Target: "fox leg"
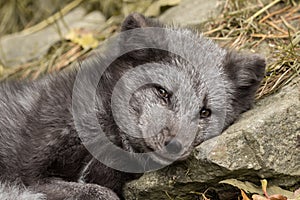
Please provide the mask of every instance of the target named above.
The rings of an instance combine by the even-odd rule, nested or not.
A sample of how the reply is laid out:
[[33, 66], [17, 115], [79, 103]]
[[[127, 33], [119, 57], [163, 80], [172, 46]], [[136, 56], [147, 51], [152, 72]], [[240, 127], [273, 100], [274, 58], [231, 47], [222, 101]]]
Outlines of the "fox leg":
[[119, 198], [113, 191], [108, 188], [104, 187], [94, 184], [81, 183], [73, 182], [67, 182], [60, 179], [48, 179], [40, 182], [33, 186], [29, 186], [29, 190], [36, 192], [45, 194], [47, 196], [47, 200], [87, 200], [85, 199], [94, 200], [119, 200]]

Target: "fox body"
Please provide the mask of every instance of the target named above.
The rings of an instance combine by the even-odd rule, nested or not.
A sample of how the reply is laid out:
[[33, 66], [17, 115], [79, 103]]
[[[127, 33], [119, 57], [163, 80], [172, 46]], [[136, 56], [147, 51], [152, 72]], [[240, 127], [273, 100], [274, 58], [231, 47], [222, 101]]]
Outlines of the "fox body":
[[[166, 155], [175, 155], [176, 160], [184, 160], [198, 144], [219, 134], [253, 104], [255, 93], [264, 74], [265, 60], [256, 54], [243, 54], [223, 49], [204, 37], [190, 30], [166, 26], [138, 14], [130, 14], [123, 23], [121, 31], [143, 30], [136, 36], [131, 32], [119, 38], [120, 49], [129, 47], [134, 43], [137, 49], [120, 55], [105, 69], [106, 61], [113, 53], [110, 46], [103, 51], [98, 50], [74, 69], [47, 76], [32, 82], [19, 82], [11, 81], [0, 84], [0, 165], [1, 199], [14, 199], [13, 195], [18, 195], [18, 199], [122, 199], [122, 186], [127, 182], [140, 176], [141, 172], [135, 173], [129, 170], [122, 172], [120, 166], [126, 166], [132, 157], [116, 158], [105, 148], [101, 138], [106, 137], [110, 143], [129, 153], [150, 153], [156, 151], [160, 154], [150, 154], [146, 159], [159, 164], [169, 163]], [[101, 157], [100, 162], [85, 144], [93, 143], [95, 134], [88, 133], [97, 130], [99, 125], [104, 133], [98, 140], [97, 151]], [[144, 36], [148, 27], [159, 28], [162, 32], [152, 42]], [[89, 80], [101, 70], [101, 76], [95, 88], [89, 87]], [[79, 108], [92, 98], [95, 102], [90, 107], [78, 113]], [[88, 79], [78, 79], [78, 75], [84, 69], [90, 72]], [[92, 122], [89, 112], [95, 112], [96, 122]], [[154, 43], [167, 48], [157, 49], [153, 48]], [[146, 165], [142, 158], [137, 164]], [[74, 107], [74, 99], [81, 105]], [[80, 122], [76, 125], [76, 111]], [[75, 91], [82, 86], [84, 92]], [[168, 30], [176, 35], [169, 37]], [[194, 43], [186, 40], [191, 37]], [[142, 85], [141, 79], [148, 83]], [[138, 83], [143, 86], [134, 87]], [[124, 103], [127, 95], [129, 100]], [[119, 92], [114, 93], [116, 87]], [[150, 44], [150, 48], [144, 47]]]

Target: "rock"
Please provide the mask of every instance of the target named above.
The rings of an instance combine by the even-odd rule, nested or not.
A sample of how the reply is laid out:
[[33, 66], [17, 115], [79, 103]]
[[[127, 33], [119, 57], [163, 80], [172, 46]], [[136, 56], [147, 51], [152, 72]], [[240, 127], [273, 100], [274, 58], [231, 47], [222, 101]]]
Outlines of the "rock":
[[126, 199], [170, 199], [168, 195], [174, 199], [196, 199], [190, 192], [204, 192], [207, 188], [212, 187], [220, 190], [224, 189], [224, 184], [218, 184], [219, 181], [230, 178], [253, 182], [259, 184], [259, 180], [265, 178], [272, 184], [285, 187], [300, 186], [300, 96], [300, 77], [292, 83], [282, 89], [279, 93], [266, 97], [258, 102], [253, 109], [243, 114], [241, 118], [221, 135], [202, 143], [195, 151], [188, 161], [181, 163], [175, 164], [164, 169], [158, 171], [145, 174], [140, 179], [127, 184], [125, 191]]
[[85, 10], [79, 7], [75, 9], [67, 14], [61, 19], [54, 23], [42, 29], [35, 32], [29, 32], [25, 30], [21, 32], [5, 36], [0, 39], [1, 50], [0, 53], [0, 59], [2, 63], [6, 66], [11, 66], [27, 62], [31, 60], [39, 57], [45, 54], [51, 45], [52, 45], [58, 41], [72, 29], [75, 28], [82, 28], [86, 30], [91, 31], [101, 27], [105, 21], [105, 17], [99, 12], [94, 12], [87, 14]]
[[182, 0], [182, 1], [179, 5], [169, 9], [164, 13], [160, 16], [160, 20], [161, 20], [166, 23], [173, 23], [186, 26], [197, 26], [202, 23], [206, 21], [210, 18], [219, 14], [220, 14], [221, 8], [220, 4], [221, 5], [224, 1], [216, 0]]

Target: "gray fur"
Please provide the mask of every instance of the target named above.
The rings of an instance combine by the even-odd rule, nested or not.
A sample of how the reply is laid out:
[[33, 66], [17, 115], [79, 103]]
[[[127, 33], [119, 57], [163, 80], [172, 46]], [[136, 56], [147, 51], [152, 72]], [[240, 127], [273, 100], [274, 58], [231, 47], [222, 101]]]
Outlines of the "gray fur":
[[0, 199], [3, 200], [45, 200], [46, 198], [46, 196], [42, 194], [36, 193], [34, 193], [25, 189], [18, 185], [15, 185], [2, 183], [0, 185]]
[[[190, 30], [164, 26], [156, 21], [145, 18], [138, 14], [132, 14], [126, 18], [122, 26], [122, 31], [148, 27], [165, 27], [165, 33], [158, 36], [156, 41], [141, 41], [127, 36], [121, 39], [121, 45], [149, 45], [160, 42], [172, 51], [180, 49], [190, 62], [173, 53], [151, 49], [142, 49], [127, 53], [115, 60], [102, 76], [96, 94], [97, 106], [89, 105], [82, 114], [82, 127], [75, 127], [74, 121], [73, 88], [78, 72], [84, 68], [91, 72], [88, 76], [93, 76], [101, 71], [106, 62], [115, 52], [109, 48], [103, 52], [98, 51], [79, 64], [80, 66], [74, 70], [61, 72], [55, 75], [50, 75], [33, 82], [9, 82], [0, 84], [0, 182], [10, 184], [2, 184], [0, 196], [11, 193], [20, 199], [33, 194], [29, 199], [42, 198], [41, 194], [47, 195], [47, 199], [115, 199], [122, 198], [122, 187], [124, 183], [140, 176], [140, 174], [122, 172], [108, 167], [94, 158], [81, 142], [83, 141], [92, 143], [97, 135], [97, 124], [91, 120], [91, 113], [96, 111], [99, 123], [110, 141], [119, 147], [131, 153], [145, 153], [153, 150], [177, 155], [178, 160], [186, 159], [195, 146], [208, 139], [217, 135], [237, 119], [240, 114], [250, 108], [253, 102], [255, 93], [264, 74], [265, 61], [257, 55], [240, 54], [220, 48], [211, 41]], [[123, 104], [126, 91], [132, 89], [136, 83], [143, 79], [162, 83], [158, 85], [147, 85], [135, 90], [130, 98], [129, 105]], [[112, 152], [104, 151], [106, 143], [102, 142], [100, 148], [100, 154], [110, 162], [120, 166], [128, 164], [131, 157], [122, 159], [110, 157]], [[85, 87], [87, 94], [75, 96], [84, 103], [95, 97], [92, 92], [94, 88]], [[143, 138], [136, 138], [120, 130], [116, 121], [125, 122], [127, 130], [134, 135], [143, 136]], [[164, 158], [153, 154], [148, 158], [155, 163], [164, 163]], [[161, 96], [161, 87], [171, 94], [167, 99]], [[83, 137], [78, 137], [81, 128], [90, 129], [90, 134], [84, 132]], [[191, 146], [187, 143], [190, 133], [196, 133]], [[211, 115], [204, 117], [198, 113], [211, 110]], [[176, 36], [168, 37], [168, 30], [176, 30]], [[79, 84], [86, 86], [91, 79], [80, 80]], [[179, 39], [183, 36], [193, 38], [188, 41]], [[114, 94], [115, 87], [119, 89], [119, 93]], [[117, 106], [117, 110], [112, 110], [111, 106]], [[168, 149], [165, 144], [171, 144]], [[26, 190], [21, 189], [24, 184]], [[189, 41], [199, 41], [194, 43]]]

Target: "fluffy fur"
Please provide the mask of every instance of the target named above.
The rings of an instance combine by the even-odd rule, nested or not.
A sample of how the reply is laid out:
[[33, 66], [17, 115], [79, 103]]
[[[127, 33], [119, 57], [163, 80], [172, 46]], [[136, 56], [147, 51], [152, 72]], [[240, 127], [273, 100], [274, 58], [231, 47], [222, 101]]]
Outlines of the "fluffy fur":
[[5, 200], [45, 200], [46, 198], [46, 196], [42, 194], [36, 193], [34, 193], [25, 189], [23, 186], [23, 188], [19, 185], [14, 185], [10, 183], [10, 184], [1, 183], [0, 186], [0, 199]]
[[[89, 105], [82, 114], [82, 126], [93, 132], [98, 127], [91, 119], [90, 112], [96, 112], [98, 121], [109, 140], [122, 149], [134, 153], [157, 151], [176, 155], [179, 160], [185, 159], [195, 147], [205, 140], [218, 135], [242, 113], [251, 107], [255, 93], [264, 74], [265, 61], [257, 55], [240, 54], [220, 48], [211, 41], [189, 30], [172, 27], [166, 27], [158, 22], [137, 14], [132, 14], [126, 18], [122, 26], [122, 31], [132, 30], [137, 28], [156, 27], [166, 28], [155, 40], [150, 41], [127, 35], [120, 40], [121, 48], [127, 48], [131, 45], [150, 46], [156, 43], [174, 50], [179, 50], [190, 62], [171, 52], [150, 48], [142, 48], [125, 54], [117, 58], [104, 73], [99, 82], [96, 92], [96, 105]], [[72, 105], [74, 86], [78, 72], [82, 69], [89, 71], [91, 77], [101, 71], [109, 58], [114, 52], [109, 48], [102, 52], [96, 52], [80, 64], [78, 69], [59, 73], [33, 82], [9, 82], [0, 84], [0, 182], [7, 183], [0, 186], [0, 197], [10, 194], [13, 197], [34, 199], [43, 198], [42, 194], [49, 199], [122, 199], [122, 188], [125, 183], [140, 176], [140, 174], [122, 172], [106, 166], [93, 157], [83, 144], [82, 139], [92, 144], [93, 136], [87, 134], [80, 138], [74, 120], [74, 105]], [[119, 87], [119, 91], [126, 91], [142, 79], [161, 82], [158, 84], [149, 84], [134, 90], [127, 107], [122, 107], [126, 94], [118, 93], [112, 102], [112, 95], [115, 87]], [[105, 145], [100, 147], [100, 154], [107, 157], [108, 162], [126, 165], [131, 158], [118, 159], [110, 157], [111, 152], [101, 151]], [[84, 91], [91, 95], [78, 95], [79, 102], [87, 102], [92, 95], [93, 88], [86, 87]], [[116, 119], [125, 123], [129, 132], [143, 137], [134, 137], [123, 132], [116, 123]], [[165, 158], [153, 154], [149, 159], [156, 163], [163, 163]], [[191, 132], [196, 133], [191, 145], [186, 143], [188, 137]], [[88, 85], [90, 78], [78, 82], [83, 86]], [[175, 30], [175, 35], [170, 38], [167, 30]], [[16, 189], [23, 185], [27, 187], [25, 191]], [[112, 104], [119, 107], [115, 111], [111, 109]], [[130, 71], [140, 65], [144, 65], [136, 70]], [[188, 36], [191, 40], [180, 40]]]

